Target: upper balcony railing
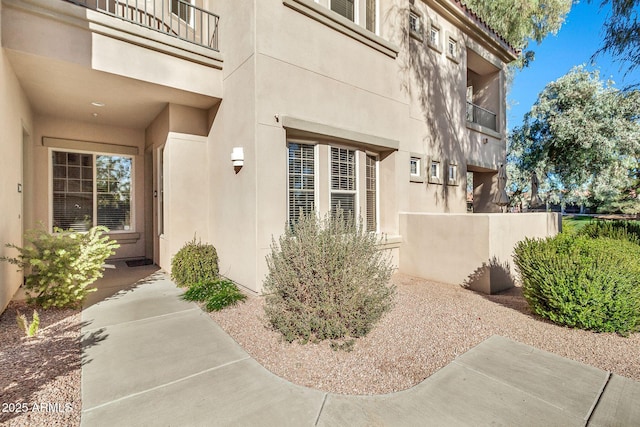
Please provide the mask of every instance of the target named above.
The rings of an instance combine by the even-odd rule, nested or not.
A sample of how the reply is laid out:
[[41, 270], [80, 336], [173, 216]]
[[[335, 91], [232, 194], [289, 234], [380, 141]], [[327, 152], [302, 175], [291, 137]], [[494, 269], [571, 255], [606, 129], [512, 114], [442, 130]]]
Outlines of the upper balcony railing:
[[494, 113], [479, 106], [467, 101], [467, 107], [466, 114], [468, 122], [474, 123], [492, 130], [497, 132], [497, 115]]
[[185, 0], [64, 0], [72, 3], [113, 16], [138, 25], [173, 36], [186, 41], [211, 49], [218, 51], [218, 30], [219, 16], [198, 7]]

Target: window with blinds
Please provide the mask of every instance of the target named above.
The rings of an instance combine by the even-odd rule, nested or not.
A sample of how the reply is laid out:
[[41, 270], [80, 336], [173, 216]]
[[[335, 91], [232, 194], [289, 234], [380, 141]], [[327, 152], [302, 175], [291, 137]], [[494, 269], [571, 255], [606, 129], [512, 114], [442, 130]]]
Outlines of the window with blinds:
[[128, 157], [52, 151], [53, 226], [67, 230], [86, 231], [94, 225], [105, 225], [111, 230], [129, 230], [131, 215], [131, 193], [132, 159]]
[[289, 143], [288, 150], [289, 213], [288, 218], [291, 225], [295, 224], [301, 216], [309, 215], [315, 212], [315, 167], [314, 146], [310, 145], [294, 143]]
[[355, 0], [331, 0], [331, 10], [339, 14], [352, 21], [356, 20], [355, 19], [354, 10], [354, 4]]
[[366, 29], [373, 32], [376, 32], [376, 0], [367, 0], [366, 5]]
[[375, 232], [377, 231], [377, 174], [377, 158], [372, 155], [367, 155], [366, 158], [366, 231]]
[[330, 207], [332, 216], [336, 217], [341, 210], [344, 218], [348, 218], [355, 221], [356, 207], [356, 151], [344, 148], [331, 147], [331, 194]]

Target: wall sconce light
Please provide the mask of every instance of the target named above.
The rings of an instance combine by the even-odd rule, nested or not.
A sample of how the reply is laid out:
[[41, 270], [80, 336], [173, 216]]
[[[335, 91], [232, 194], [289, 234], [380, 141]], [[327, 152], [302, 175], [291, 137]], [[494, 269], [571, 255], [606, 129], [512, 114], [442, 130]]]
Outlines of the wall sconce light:
[[243, 147], [234, 147], [231, 154], [231, 158], [233, 166], [237, 174], [241, 167], [243, 167], [244, 163], [244, 154]]
[[489, 141], [489, 139], [485, 137], [486, 138], [482, 138], [482, 142], [483, 144], [487, 144]]

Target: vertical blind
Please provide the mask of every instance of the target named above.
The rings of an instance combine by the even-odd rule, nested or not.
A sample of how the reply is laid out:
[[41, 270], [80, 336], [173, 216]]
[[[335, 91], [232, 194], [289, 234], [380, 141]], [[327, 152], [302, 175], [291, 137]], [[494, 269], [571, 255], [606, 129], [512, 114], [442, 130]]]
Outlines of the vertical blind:
[[288, 149], [289, 210], [289, 224], [293, 225], [297, 222], [300, 216], [315, 213], [315, 169], [314, 146], [295, 143], [290, 143]]

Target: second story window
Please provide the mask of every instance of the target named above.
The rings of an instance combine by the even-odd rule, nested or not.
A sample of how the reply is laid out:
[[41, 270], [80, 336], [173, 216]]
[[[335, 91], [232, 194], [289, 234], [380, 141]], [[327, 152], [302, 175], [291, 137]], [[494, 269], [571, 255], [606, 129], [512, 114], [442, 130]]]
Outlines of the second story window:
[[439, 27], [432, 22], [430, 22], [427, 37], [427, 42], [428, 46], [437, 51], [441, 53], [441, 32]]
[[366, 0], [366, 29], [370, 31], [375, 33], [377, 24], [376, 19], [377, 14], [376, 9], [376, 4], [377, 0]]
[[354, 4], [356, 0], [330, 0], [331, 6], [331, 10], [339, 14], [352, 21], [355, 21], [355, 4]]
[[422, 41], [422, 37], [423, 32], [422, 27], [422, 17], [415, 11], [411, 9], [409, 16], [409, 26], [410, 34]]
[[193, 26], [192, 13], [192, 9], [193, 3], [189, 0], [171, 0], [171, 12], [190, 25]]
[[456, 40], [451, 37], [448, 37], [447, 46], [447, 56], [451, 59], [457, 62], [458, 58], [458, 44]]

